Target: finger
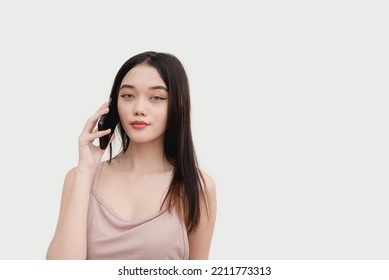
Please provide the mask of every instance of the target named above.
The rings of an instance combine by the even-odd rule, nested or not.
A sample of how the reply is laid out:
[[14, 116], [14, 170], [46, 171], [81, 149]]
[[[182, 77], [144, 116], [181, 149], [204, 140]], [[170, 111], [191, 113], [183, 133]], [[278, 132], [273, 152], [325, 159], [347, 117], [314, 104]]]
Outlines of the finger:
[[101, 131], [95, 131], [89, 134], [88, 136], [88, 140], [91, 142], [92, 142], [96, 139], [104, 136], [109, 134], [111, 131], [110, 127], [109, 129]]
[[94, 127], [95, 127], [98, 120], [101, 116], [106, 114], [109, 112], [109, 108], [106, 102], [105, 102], [87, 121], [84, 127], [83, 131], [91, 133]]
[[92, 132], [92, 130], [96, 125], [97, 122], [101, 117], [109, 112], [109, 107], [103, 107], [105, 108], [100, 108], [99, 110], [95, 112], [95, 114], [91, 116], [88, 120], [87, 124], [88, 128], [87, 126], [89, 132]]
[[[98, 131], [97, 127], [96, 129], [95, 129], [91, 132], [87, 132], [83, 131], [80, 135], [79, 138], [79, 142], [81, 143], [88, 144], [91, 142], [92, 142], [98, 137], [101, 137], [110, 133], [110, 129], [102, 131]], [[102, 136], [98, 136], [101, 134], [103, 134]], [[97, 135], [97, 137], [96, 136], [94, 135]], [[95, 134], [96, 132], [97, 134]]]
[[[97, 127], [91, 132], [83, 132], [79, 137], [79, 141], [83, 143], [87, 143], [95, 141], [93, 140], [95, 139], [103, 136], [94, 137], [92, 134], [99, 132]], [[110, 129], [106, 129], [108, 130], [100, 131], [100, 132], [105, 135], [109, 134], [110, 133]]]

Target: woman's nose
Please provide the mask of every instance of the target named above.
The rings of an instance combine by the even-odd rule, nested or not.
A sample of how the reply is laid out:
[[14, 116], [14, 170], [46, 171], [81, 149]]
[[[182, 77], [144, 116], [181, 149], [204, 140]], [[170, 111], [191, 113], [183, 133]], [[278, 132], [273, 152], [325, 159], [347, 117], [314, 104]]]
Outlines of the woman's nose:
[[147, 114], [146, 109], [146, 101], [141, 98], [139, 98], [135, 100], [133, 110], [133, 115], [137, 116], [141, 115], [145, 116]]

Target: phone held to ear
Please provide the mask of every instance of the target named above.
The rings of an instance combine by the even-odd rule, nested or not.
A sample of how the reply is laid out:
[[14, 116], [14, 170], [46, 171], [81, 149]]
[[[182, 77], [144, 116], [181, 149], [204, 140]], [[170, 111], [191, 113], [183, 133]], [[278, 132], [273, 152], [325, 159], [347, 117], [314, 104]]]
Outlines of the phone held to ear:
[[99, 138], [99, 144], [101, 149], [104, 150], [106, 149], [113, 133], [118, 122], [118, 115], [117, 110], [115, 110], [116, 105], [113, 104], [112, 99], [110, 99], [109, 102], [109, 112], [106, 114], [101, 116], [100, 120], [98, 122], [98, 130], [100, 131], [105, 130], [110, 128], [112, 130], [109, 134]]

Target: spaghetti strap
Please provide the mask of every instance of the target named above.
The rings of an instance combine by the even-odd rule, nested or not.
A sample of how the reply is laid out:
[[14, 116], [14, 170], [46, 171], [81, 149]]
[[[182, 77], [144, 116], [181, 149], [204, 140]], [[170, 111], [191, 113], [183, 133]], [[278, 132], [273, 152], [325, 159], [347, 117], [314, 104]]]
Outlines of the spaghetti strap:
[[99, 181], [102, 169], [103, 163], [104, 165], [104, 161], [102, 162], [100, 162], [97, 168], [96, 173], [94, 177], [93, 183], [92, 186], [92, 190], [94, 190]]

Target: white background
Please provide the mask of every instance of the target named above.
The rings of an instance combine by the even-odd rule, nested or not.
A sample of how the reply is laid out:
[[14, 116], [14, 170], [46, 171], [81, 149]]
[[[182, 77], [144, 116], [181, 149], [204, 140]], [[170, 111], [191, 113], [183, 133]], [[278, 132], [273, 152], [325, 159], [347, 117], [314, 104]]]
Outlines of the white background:
[[201, 168], [215, 179], [218, 192], [218, 215], [210, 257], [214, 259], [389, 259], [388, 187], [389, 149], [388, 117], [389, 33], [388, 7], [384, 1], [111, 1], [40, 1], [4, 1], [0, 2], [1, 146], [0, 210], [0, 259], [43, 259], [56, 225], [63, 182], [66, 172], [78, 163], [77, 138], [86, 120], [108, 97], [116, 72], [125, 60], [141, 51], [152, 50], [173, 53], [183, 62], [189, 76], [192, 93], [193, 134]]

